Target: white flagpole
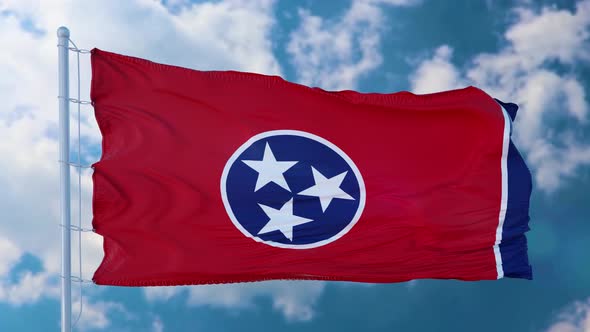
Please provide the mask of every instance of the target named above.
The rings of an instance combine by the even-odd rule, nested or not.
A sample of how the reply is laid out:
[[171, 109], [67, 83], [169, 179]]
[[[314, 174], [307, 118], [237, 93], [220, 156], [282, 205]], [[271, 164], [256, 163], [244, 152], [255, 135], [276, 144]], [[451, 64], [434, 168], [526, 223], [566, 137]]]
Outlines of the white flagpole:
[[57, 29], [58, 41], [59, 104], [59, 146], [60, 168], [60, 204], [62, 233], [61, 240], [61, 252], [62, 256], [61, 275], [61, 332], [71, 332], [71, 235], [70, 196], [69, 133], [69, 42], [70, 31], [65, 27], [61, 27]]

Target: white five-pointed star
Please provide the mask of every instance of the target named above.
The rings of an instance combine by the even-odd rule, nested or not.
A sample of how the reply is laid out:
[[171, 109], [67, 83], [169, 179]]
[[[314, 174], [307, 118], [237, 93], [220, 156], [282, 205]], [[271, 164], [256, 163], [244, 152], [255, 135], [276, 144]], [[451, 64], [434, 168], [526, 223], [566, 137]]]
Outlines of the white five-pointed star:
[[247, 165], [259, 173], [256, 181], [255, 190], [253, 191], [257, 191], [268, 183], [273, 182], [285, 189], [291, 191], [285, 179], [283, 174], [289, 169], [297, 163], [297, 161], [277, 161], [268, 143], [266, 143], [263, 158], [262, 160], [241, 160]]
[[315, 185], [298, 193], [299, 195], [319, 197], [323, 213], [325, 212], [332, 200], [336, 198], [348, 200], [354, 200], [354, 198], [347, 193], [343, 191], [340, 187], [348, 171], [339, 174], [331, 178], [327, 178], [314, 168], [311, 166], [314, 179]]
[[263, 211], [270, 219], [267, 223], [258, 233], [258, 235], [272, 232], [278, 230], [292, 242], [293, 236], [293, 227], [313, 221], [314, 220], [293, 215], [293, 199], [291, 199], [278, 210], [261, 204], [258, 204]]

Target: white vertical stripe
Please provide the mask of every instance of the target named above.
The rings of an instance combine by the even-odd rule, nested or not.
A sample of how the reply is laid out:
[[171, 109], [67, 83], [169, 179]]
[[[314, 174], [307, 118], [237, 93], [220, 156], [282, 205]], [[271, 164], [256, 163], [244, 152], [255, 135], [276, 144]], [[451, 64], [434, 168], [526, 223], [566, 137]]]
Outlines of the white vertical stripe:
[[503, 144], [502, 149], [501, 167], [502, 183], [501, 201], [499, 215], [499, 221], [497, 226], [495, 243], [493, 247], [495, 257], [497, 273], [497, 278], [499, 279], [504, 277], [504, 273], [502, 263], [502, 258], [499, 246], [502, 240], [502, 234], [505, 217], [507, 209], [508, 193], [508, 179], [507, 160], [510, 138], [510, 129], [511, 121], [505, 109], [499, 104], [504, 118]]

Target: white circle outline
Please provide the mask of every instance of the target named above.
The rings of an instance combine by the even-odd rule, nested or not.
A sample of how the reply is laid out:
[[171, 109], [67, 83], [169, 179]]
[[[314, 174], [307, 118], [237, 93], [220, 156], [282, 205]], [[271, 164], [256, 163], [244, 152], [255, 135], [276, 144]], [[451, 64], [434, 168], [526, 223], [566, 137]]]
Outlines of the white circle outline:
[[[335, 145], [329, 141], [316, 135], [307, 132], [295, 130], [273, 130], [260, 133], [252, 137], [240, 146], [232, 155], [228, 160], [223, 170], [220, 183], [220, 190], [224, 206], [227, 213], [235, 227], [239, 229], [244, 235], [257, 241], [274, 247], [290, 249], [309, 249], [319, 247], [335, 241], [345, 235], [357, 222], [360, 218], [365, 207], [366, 195], [364, 182], [360, 172], [356, 165], [348, 155]], [[301, 245], [285, 244], [272, 241], [265, 241], [247, 231], [238, 221], [233, 212], [229, 203], [226, 190], [226, 181], [229, 170], [234, 163], [243, 152], [256, 142], [264, 138], [279, 135], [288, 135], [304, 137], [322, 143], [330, 148], [346, 161], [356, 176], [359, 187], [359, 205], [355, 214], [349, 224], [338, 233], [331, 237], [314, 243]]]

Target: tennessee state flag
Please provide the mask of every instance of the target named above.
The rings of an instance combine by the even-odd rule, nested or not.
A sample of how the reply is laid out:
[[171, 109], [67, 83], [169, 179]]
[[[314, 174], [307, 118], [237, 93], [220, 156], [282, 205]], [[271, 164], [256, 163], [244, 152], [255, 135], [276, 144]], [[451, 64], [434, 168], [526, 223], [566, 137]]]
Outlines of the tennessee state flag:
[[424, 278], [478, 280], [510, 277], [531, 279], [525, 234], [528, 229], [531, 174], [510, 138], [517, 105], [497, 101], [475, 86], [421, 96], [406, 92], [383, 94], [348, 91], [331, 92], [287, 82], [279, 77], [231, 71], [196, 71], [93, 49], [92, 54], [92, 76], [91, 97], [103, 139], [101, 159], [93, 165], [93, 228], [104, 237], [104, 259], [92, 278], [97, 284], [131, 286], [207, 284], [283, 279], [339, 280], [382, 283]]

